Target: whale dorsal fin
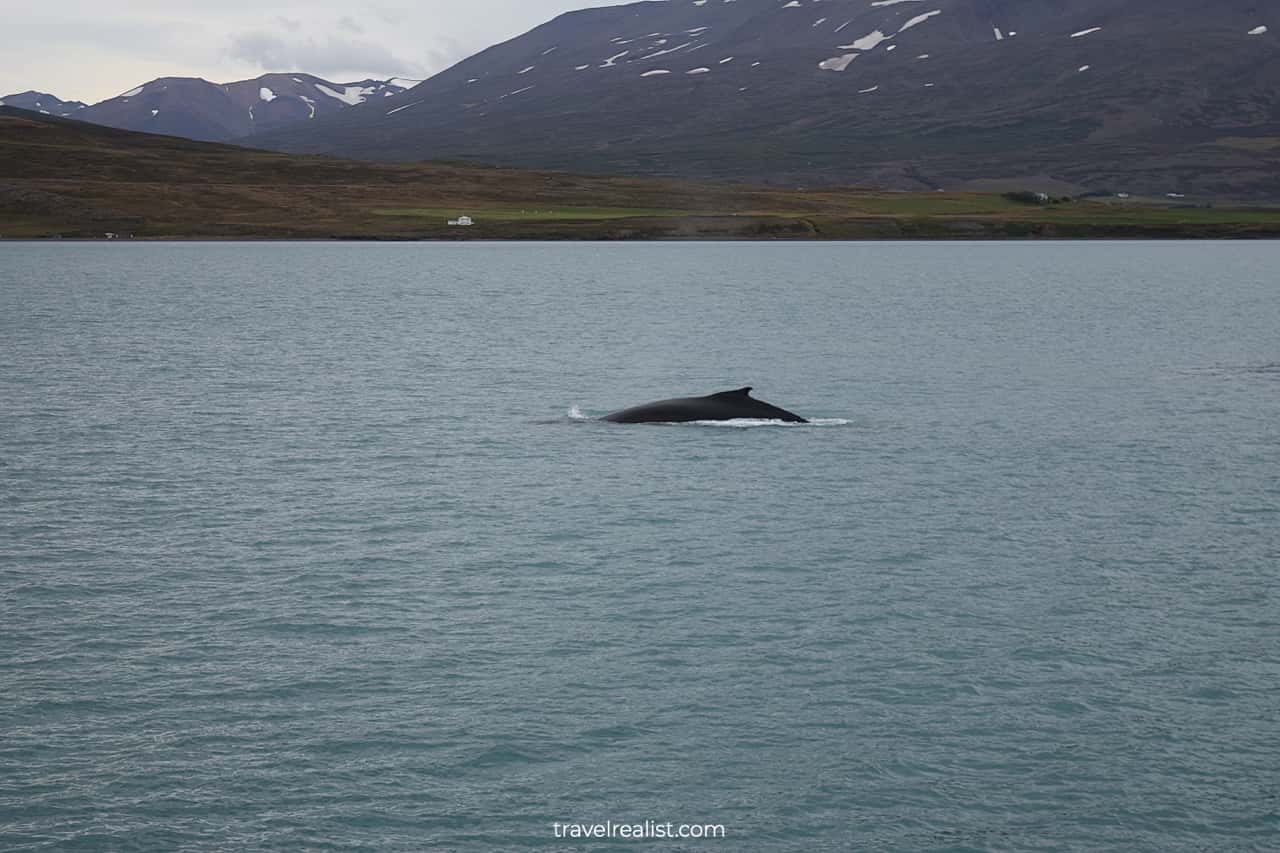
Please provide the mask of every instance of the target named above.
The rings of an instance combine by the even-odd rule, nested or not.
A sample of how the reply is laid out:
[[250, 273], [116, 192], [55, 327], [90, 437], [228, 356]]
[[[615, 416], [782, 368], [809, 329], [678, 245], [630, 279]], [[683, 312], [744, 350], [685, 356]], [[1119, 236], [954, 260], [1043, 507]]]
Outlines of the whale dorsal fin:
[[721, 392], [710, 395], [711, 398], [728, 399], [737, 399], [749, 397], [751, 391], [753, 390], [751, 386], [747, 386], [739, 389]]

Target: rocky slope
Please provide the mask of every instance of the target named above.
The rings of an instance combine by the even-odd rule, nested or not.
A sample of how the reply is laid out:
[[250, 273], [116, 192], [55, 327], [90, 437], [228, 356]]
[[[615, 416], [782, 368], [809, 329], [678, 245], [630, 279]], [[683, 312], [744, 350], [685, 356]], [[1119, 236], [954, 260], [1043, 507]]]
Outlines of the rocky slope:
[[909, 189], [978, 187], [1280, 198], [1280, 7], [1263, 0], [930, 0], [671, 0], [572, 12], [466, 60], [409, 91], [255, 137], [254, 144], [295, 152], [319, 152], [379, 160], [466, 158], [509, 165], [761, 181], [795, 185], [854, 183]]

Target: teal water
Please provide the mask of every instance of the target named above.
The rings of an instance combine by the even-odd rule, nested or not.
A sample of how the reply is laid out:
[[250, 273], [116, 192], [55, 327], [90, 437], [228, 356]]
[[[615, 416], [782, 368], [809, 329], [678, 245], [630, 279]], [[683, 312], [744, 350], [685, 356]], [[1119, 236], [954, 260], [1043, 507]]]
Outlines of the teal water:
[[[576, 245], [0, 244], [0, 850], [273, 850], [464, 851], [614, 849], [773, 851], [920, 850], [1276, 850], [1280, 824], [1280, 245], [1209, 243]], [[767, 401], [825, 421], [815, 427], [620, 426], [574, 419], [646, 400], [751, 385]], [[604, 820], [724, 824], [725, 841], [586, 843], [554, 838], [553, 823]]]

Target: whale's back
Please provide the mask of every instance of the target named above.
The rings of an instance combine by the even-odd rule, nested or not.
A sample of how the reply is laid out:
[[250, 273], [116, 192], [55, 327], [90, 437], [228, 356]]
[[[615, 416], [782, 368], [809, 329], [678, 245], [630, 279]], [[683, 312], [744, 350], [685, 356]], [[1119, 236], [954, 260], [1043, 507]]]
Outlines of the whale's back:
[[746, 419], [778, 420], [795, 423], [807, 423], [807, 419], [786, 410], [750, 396], [751, 386], [699, 397], [676, 398], [648, 403], [618, 411], [605, 416], [603, 420], [618, 423], [677, 423], [697, 421], [716, 421]]

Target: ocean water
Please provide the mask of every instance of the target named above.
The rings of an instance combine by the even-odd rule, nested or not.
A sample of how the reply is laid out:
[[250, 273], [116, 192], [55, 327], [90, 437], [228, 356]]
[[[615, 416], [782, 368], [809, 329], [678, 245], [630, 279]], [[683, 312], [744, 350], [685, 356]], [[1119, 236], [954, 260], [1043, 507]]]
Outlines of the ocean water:
[[[1280, 827], [1280, 244], [1262, 243], [439, 245], [435, 244], [0, 244], [0, 849], [7, 851], [477, 851], [619, 849], [770, 851], [1277, 850]], [[589, 417], [648, 399], [739, 388], [820, 421], [814, 425], [614, 426]], [[558, 839], [556, 823], [723, 825], [724, 840]]]

